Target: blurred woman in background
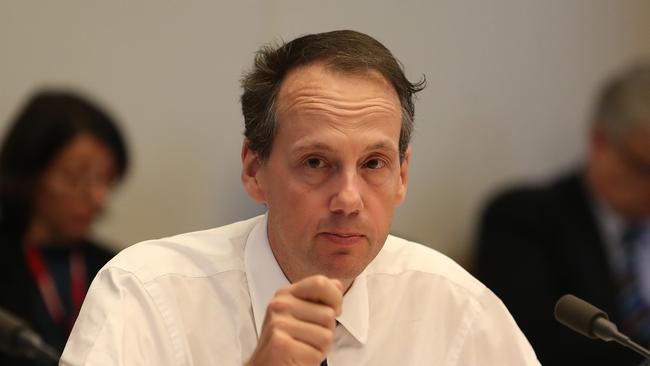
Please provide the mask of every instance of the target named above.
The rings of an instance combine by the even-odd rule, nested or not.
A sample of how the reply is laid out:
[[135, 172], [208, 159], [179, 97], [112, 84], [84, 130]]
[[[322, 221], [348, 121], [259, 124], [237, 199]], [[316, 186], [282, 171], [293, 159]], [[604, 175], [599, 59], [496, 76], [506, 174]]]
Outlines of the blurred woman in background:
[[[114, 187], [125, 175], [128, 165], [128, 153], [122, 134], [111, 117], [95, 105], [78, 95], [63, 91], [42, 91], [33, 96], [19, 113], [9, 129], [0, 150], [0, 306], [27, 321], [32, 328], [43, 337], [45, 342], [62, 351], [90, 283], [95, 274], [115, 254], [102, 248], [89, 238], [91, 226], [101, 214]], [[0, 365], [37, 365], [39, 361], [29, 362], [0, 354]]]

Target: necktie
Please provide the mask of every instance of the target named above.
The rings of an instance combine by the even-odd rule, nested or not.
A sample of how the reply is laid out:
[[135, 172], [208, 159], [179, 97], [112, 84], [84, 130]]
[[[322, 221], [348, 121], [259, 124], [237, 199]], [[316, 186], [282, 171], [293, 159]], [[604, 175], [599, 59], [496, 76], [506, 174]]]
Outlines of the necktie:
[[[321, 362], [320, 366], [328, 366], [328, 364], [327, 359], [325, 359]], [[336, 322], [336, 326], [337, 328], [340, 324], [338, 320]]]
[[618, 297], [618, 303], [622, 321], [621, 325], [623, 329], [632, 339], [641, 344], [646, 346], [650, 345], [650, 306], [643, 298], [638, 280], [638, 271], [640, 263], [637, 259], [637, 249], [642, 240], [642, 231], [640, 227], [633, 226], [625, 230], [621, 238], [621, 242], [625, 253], [625, 263], [624, 270], [621, 277], [620, 291]]

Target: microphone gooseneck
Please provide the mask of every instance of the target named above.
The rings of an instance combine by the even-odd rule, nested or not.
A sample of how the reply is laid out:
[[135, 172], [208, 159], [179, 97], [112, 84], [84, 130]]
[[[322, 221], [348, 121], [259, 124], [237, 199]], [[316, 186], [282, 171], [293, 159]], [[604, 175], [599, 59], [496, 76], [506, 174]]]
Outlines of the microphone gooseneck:
[[44, 357], [54, 362], [58, 362], [60, 358], [59, 353], [54, 349], [43, 341], [39, 335], [28, 327], [26, 323], [12, 314], [0, 308], [0, 350], [15, 356], [33, 359], [39, 357]]
[[650, 359], [650, 351], [641, 346], [633, 341], [627, 336], [619, 331], [614, 323], [609, 320], [608, 316], [605, 312], [591, 304], [571, 294], [568, 294], [563, 296], [557, 301], [554, 312], [557, 321], [573, 330], [590, 338], [606, 341], [614, 341], [622, 345], [635, 351], [647, 359]]

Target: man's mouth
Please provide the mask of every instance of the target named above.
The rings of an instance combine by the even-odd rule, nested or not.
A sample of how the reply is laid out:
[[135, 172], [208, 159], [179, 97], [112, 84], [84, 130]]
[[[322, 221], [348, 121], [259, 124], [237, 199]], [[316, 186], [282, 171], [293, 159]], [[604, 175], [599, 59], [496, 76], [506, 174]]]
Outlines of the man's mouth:
[[357, 243], [361, 240], [365, 238], [365, 235], [355, 232], [323, 232], [321, 235], [329, 241], [336, 244], [345, 245], [352, 245]]

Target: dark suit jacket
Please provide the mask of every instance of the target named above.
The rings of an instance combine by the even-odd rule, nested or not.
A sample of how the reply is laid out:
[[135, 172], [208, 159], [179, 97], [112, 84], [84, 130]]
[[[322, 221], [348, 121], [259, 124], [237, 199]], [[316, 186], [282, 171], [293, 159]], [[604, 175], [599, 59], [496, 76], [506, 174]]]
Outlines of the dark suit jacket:
[[553, 315], [555, 302], [564, 294], [572, 293], [604, 310], [615, 322], [619, 319], [615, 302], [616, 290], [615, 281], [610, 270], [603, 241], [591, 205], [590, 193], [585, 185], [580, 172], [576, 172], [544, 187], [523, 187], [511, 189], [499, 195], [489, 203], [482, 216], [478, 235], [477, 277], [497, 294], [504, 302], [531, 343], [543, 365], [637, 365], [642, 361], [633, 352], [615, 344], [590, 339], [572, 331], [557, 322]]
[[[43, 329], [37, 325], [43, 324], [36, 319], [35, 309], [41, 309], [40, 314], [47, 314], [44, 303], [34, 280], [27, 267], [22, 249], [9, 236], [0, 234], [0, 307], [12, 313], [25, 321], [51, 345], [59, 351], [63, 350], [68, 334], [52, 321], [48, 329]], [[88, 286], [97, 272], [114, 254], [103, 249], [91, 242], [77, 244], [83, 249], [87, 270]], [[17, 359], [0, 352], [0, 366], [21, 366], [50, 365], [50, 363], [39, 361], [32, 362], [24, 359]], [[62, 250], [67, 252], [67, 248]]]

